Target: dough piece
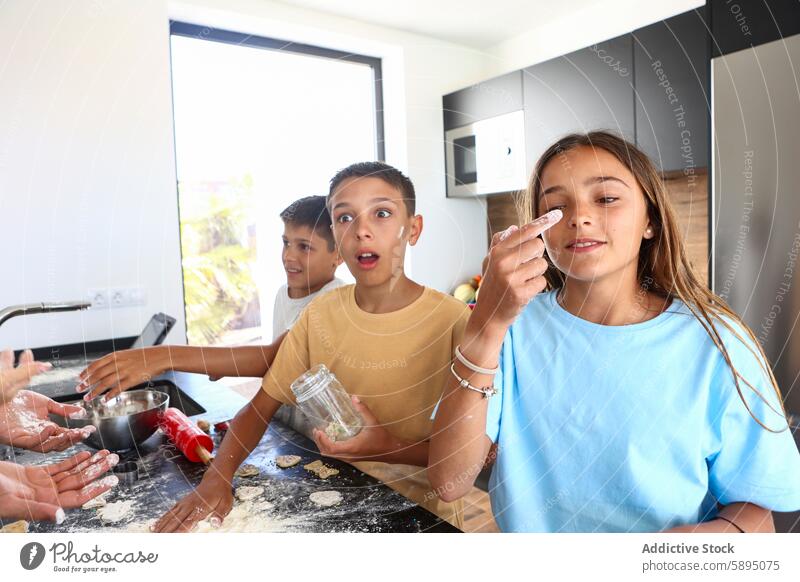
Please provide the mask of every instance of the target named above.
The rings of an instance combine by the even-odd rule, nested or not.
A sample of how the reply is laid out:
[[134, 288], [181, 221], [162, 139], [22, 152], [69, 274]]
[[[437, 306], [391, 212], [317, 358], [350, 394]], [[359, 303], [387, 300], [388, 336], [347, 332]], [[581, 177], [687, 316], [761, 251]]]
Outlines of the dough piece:
[[24, 520], [20, 520], [8, 524], [0, 528], [0, 533], [28, 533], [29, 529], [29, 523]]
[[252, 486], [241, 486], [236, 488], [236, 497], [241, 501], [247, 501], [255, 498], [261, 495], [264, 491], [264, 487]]
[[302, 460], [300, 456], [296, 455], [281, 455], [277, 456], [275, 460], [278, 467], [283, 468], [283, 469], [292, 467], [298, 464]]
[[118, 502], [109, 503], [98, 509], [97, 514], [103, 522], [116, 522], [121, 520], [127, 516], [131, 509], [134, 501], [116, 501]]
[[210, 429], [211, 427], [210, 422], [204, 419], [197, 419], [196, 423], [199, 429], [208, 434], [209, 432], [210, 434]]
[[310, 500], [317, 505], [323, 507], [330, 507], [339, 504], [342, 500], [342, 494], [338, 491], [334, 491], [322, 491], [311, 493], [309, 497]]
[[339, 475], [339, 470], [328, 466], [323, 464], [321, 460], [317, 460], [304, 466], [304, 469], [315, 474], [322, 479], [326, 479], [331, 476]]
[[257, 466], [250, 464], [244, 464], [239, 467], [234, 474], [235, 477], [242, 477], [247, 478], [257, 476], [260, 474], [260, 470]]
[[99, 509], [107, 504], [107, 494], [102, 494], [92, 499], [91, 499], [82, 505], [82, 509]]

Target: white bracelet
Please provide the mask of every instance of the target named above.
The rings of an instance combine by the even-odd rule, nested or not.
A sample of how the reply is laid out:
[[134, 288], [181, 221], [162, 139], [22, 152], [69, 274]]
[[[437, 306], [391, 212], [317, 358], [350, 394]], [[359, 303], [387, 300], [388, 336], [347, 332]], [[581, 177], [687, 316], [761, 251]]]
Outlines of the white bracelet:
[[461, 353], [460, 349], [460, 345], [455, 346], [455, 355], [459, 362], [472, 371], [476, 373], [487, 375], [492, 375], [496, 374], [499, 370], [499, 366], [491, 369], [480, 367], [467, 360], [465, 356]]
[[477, 387], [471, 384], [465, 379], [459, 376], [455, 369], [454, 363], [452, 364], [450, 369], [453, 376], [459, 381], [459, 387], [464, 388], [481, 393], [484, 399], [487, 399], [497, 394], [497, 389], [492, 386], [482, 387]]

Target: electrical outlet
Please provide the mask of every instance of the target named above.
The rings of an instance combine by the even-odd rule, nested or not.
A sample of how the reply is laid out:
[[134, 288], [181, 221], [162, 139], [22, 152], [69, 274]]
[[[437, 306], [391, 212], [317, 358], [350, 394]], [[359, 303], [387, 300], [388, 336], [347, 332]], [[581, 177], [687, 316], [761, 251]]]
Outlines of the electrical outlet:
[[87, 290], [88, 298], [92, 305], [92, 308], [96, 309], [109, 308], [109, 296], [108, 289], [102, 288], [91, 288]]
[[127, 294], [127, 290], [124, 288], [118, 287], [120, 288], [109, 288], [109, 305], [113, 308], [123, 307], [127, 305], [128, 299]]

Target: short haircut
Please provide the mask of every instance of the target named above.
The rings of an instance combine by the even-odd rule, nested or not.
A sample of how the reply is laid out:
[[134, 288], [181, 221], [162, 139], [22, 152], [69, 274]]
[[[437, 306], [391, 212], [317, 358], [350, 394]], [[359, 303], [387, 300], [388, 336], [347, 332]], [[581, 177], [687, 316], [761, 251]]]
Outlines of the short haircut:
[[379, 178], [400, 192], [409, 216], [415, 216], [415, 192], [413, 184], [410, 179], [397, 169], [382, 162], [373, 161], [355, 163], [341, 170], [331, 179], [328, 197], [328, 203], [340, 184], [349, 178], [370, 177]]
[[280, 213], [280, 217], [285, 224], [290, 224], [296, 226], [306, 226], [322, 236], [327, 242], [328, 250], [332, 252], [335, 248], [335, 243], [331, 227], [332, 221], [326, 203], [326, 196], [308, 196], [295, 201]]

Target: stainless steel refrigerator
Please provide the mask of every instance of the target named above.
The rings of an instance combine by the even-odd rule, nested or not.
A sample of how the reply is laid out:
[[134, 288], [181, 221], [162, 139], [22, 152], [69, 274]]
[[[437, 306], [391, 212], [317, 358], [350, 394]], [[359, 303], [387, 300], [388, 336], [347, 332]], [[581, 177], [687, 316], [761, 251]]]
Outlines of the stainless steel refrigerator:
[[[752, 329], [763, 346], [772, 366], [793, 425], [800, 419], [800, 34], [712, 59], [712, 141], [713, 147], [712, 198], [712, 289], [727, 301]], [[775, 520], [780, 530], [799, 530], [797, 520], [785, 517]]]
[[751, 327], [767, 353], [790, 412], [800, 415], [800, 35], [712, 59], [713, 139], [712, 217], [713, 233], [713, 290], [726, 299]]

